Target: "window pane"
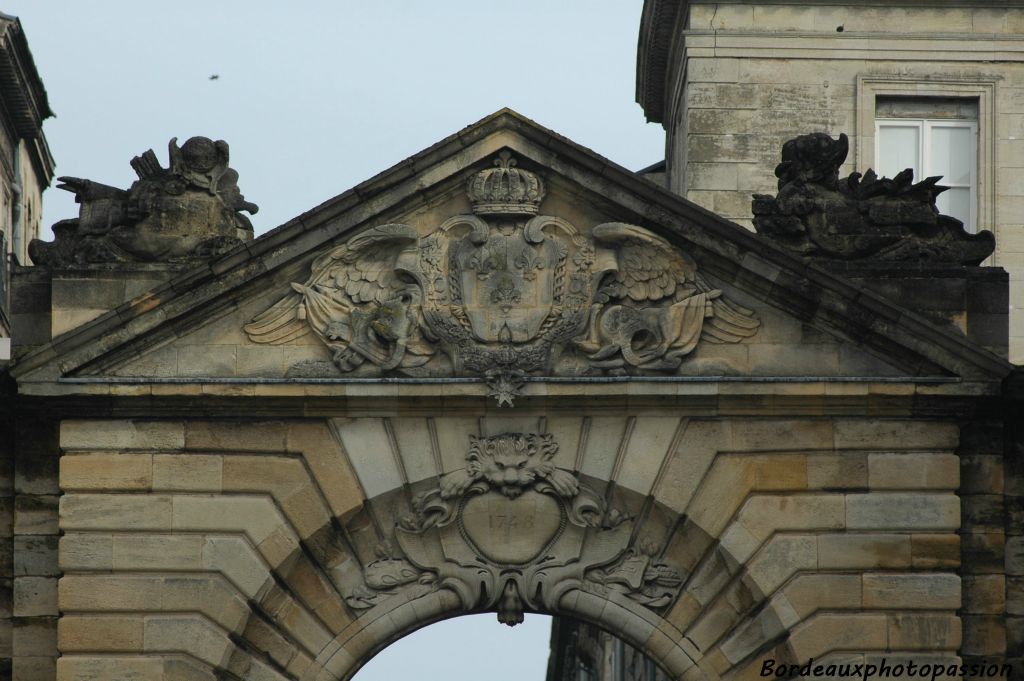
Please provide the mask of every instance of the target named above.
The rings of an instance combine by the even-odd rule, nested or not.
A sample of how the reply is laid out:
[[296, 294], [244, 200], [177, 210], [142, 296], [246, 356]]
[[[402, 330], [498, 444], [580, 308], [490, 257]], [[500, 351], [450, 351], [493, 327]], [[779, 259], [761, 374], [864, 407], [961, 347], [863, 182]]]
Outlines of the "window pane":
[[907, 168], [913, 168], [915, 179], [919, 174], [919, 143], [920, 130], [918, 126], [895, 125], [885, 124], [878, 127], [878, 166], [875, 171], [881, 176], [892, 177]]
[[931, 151], [930, 166], [927, 170], [927, 175], [942, 175], [946, 183], [964, 185], [970, 185], [975, 161], [971, 152], [973, 132], [970, 128], [933, 125], [931, 129]]
[[970, 188], [952, 188], [937, 196], [937, 203], [940, 213], [954, 217], [962, 221], [970, 232], [972, 228], [970, 217]]

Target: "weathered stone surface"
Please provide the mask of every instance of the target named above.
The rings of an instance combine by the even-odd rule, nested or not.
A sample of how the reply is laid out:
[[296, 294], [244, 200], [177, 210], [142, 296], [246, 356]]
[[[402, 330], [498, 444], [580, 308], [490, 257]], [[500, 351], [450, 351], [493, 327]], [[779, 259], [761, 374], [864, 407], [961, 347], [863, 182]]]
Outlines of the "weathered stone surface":
[[204, 137], [192, 137], [179, 147], [173, 138], [169, 144], [170, 169], [162, 168], [151, 149], [131, 161], [139, 178], [127, 191], [81, 178], [61, 177], [58, 187], [73, 192], [81, 208], [79, 218], [61, 221], [53, 226], [55, 241], [49, 243], [36, 239], [28, 247], [34, 264], [55, 268], [66, 268], [95, 263], [163, 261], [194, 261], [219, 255], [252, 238], [252, 226], [241, 211], [256, 213], [257, 206], [244, 200], [237, 186], [238, 173], [228, 167], [228, 144], [220, 140], [216, 142]]
[[783, 145], [782, 161], [774, 172], [779, 179], [779, 196], [755, 195], [753, 205], [754, 225], [759, 232], [806, 257], [837, 260], [864, 259], [946, 262], [976, 265], [989, 256], [996, 246], [992, 232], [968, 233], [957, 219], [939, 215], [934, 198], [946, 188], [936, 184], [940, 178], [935, 176], [913, 185], [913, 173], [909, 168], [892, 179], [879, 178], [870, 170], [862, 177], [858, 172], [840, 181], [839, 170], [848, 152], [848, 137], [842, 133], [837, 141], [822, 132], [793, 138]]
[[863, 590], [864, 606], [869, 608], [920, 609], [958, 609], [961, 604], [961, 587], [960, 578], [954, 574], [912, 574], [904, 575], [871, 573], [863, 575]]
[[959, 498], [949, 494], [870, 493], [872, 494], [846, 495], [846, 526], [850, 529], [869, 529], [898, 528], [925, 530], [956, 530], [960, 525]]
[[[325, 344], [338, 375], [484, 376], [499, 405], [509, 406], [522, 389], [524, 375], [639, 374], [675, 373], [704, 336], [717, 343], [737, 343], [756, 334], [759, 324], [754, 312], [730, 302], [699, 273], [694, 259], [644, 228], [618, 222], [599, 223], [583, 235], [564, 219], [537, 214], [546, 192], [543, 181], [503, 151], [492, 167], [475, 174], [466, 188], [474, 213], [455, 216], [426, 236], [407, 224], [387, 224], [372, 228], [316, 258], [308, 282], [291, 284], [294, 291], [244, 326], [252, 343], [281, 344], [311, 332]], [[457, 239], [447, 227], [462, 226], [469, 232]], [[397, 275], [410, 271], [415, 285]]]

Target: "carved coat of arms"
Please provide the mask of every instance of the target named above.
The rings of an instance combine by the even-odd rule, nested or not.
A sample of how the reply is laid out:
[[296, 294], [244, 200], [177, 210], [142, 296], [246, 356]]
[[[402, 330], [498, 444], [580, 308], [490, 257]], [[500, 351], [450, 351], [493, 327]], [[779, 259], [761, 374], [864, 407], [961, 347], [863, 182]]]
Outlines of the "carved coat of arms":
[[[586, 236], [563, 218], [538, 214], [546, 189], [538, 175], [521, 168], [507, 150], [495, 160], [494, 166], [473, 175], [466, 188], [474, 212], [453, 217], [425, 235], [411, 225], [387, 224], [371, 228], [315, 259], [308, 282], [291, 284], [295, 291], [245, 325], [245, 332], [257, 343], [285, 343], [311, 331], [329, 348], [334, 371], [357, 376], [484, 376], [501, 405], [510, 405], [525, 376], [672, 373], [701, 340], [732, 343], [755, 334], [760, 325], [753, 312], [728, 301], [699, 274], [692, 258], [643, 227], [614, 222], [597, 225]], [[302, 375], [303, 367], [296, 367], [292, 375]]]

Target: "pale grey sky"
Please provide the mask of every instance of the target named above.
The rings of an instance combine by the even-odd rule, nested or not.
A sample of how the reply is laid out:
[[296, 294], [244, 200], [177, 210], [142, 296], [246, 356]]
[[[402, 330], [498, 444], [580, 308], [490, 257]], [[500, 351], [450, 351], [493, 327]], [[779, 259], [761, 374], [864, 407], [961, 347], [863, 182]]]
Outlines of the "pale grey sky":
[[[0, 10], [20, 16], [56, 116], [43, 126], [61, 174], [127, 187], [135, 178], [129, 159], [151, 147], [165, 165], [167, 140], [200, 135], [227, 140], [243, 193], [261, 208], [253, 220], [258, 235], [311, 208], [506, 105], [629, 168], [636, 170], [663, 158], [663, 133], [659, 125], [646, 124], [640, 107], [634, 103], [635, 59], [641, 0], [523, 0], [508, 2], [394, 0], [275, 3], [246, 0], [176, 0], [170, 3], [111, 0], [90, 3], [52, 0], [0, 0]], [[71, 194], [53, 188], [44, 195], [44, 224], [78, 214]]]
[[[260, 234], [336, 195], [506, 105], [634, 171], [663, 157], [664, 136], [660, 126], [647, 124], [634, 100], [636, 44], [642, 0], [520, 0], [513, 2], [394, 0], [274, 3], [251, 0], [177, 0], [173, 2], [36, 0], [0, 0], [1, 11], [20, 16], [56, 117], [43, 125], [58, 166], [57, 172], [127, 188], [135, 178], [129, 159], [152, 147], [165, 165], [168, 139], [203, 135], [228, 141], [243, 194], [261, 207], [252, 222]], [[390, 647], [358, 674], [357, 681], [392, 679], [526, 681], [543, 679], [547, 655], [549, 618], [528, 615], [526, 624], [509, 631], [492, 617], [460, 618], [426, 628]], [[78, 215], [72, 194], [51, 188], [44, 195], [44, 225]], [[427, 669], [418, 650], [429, 652], [439, 666]]]

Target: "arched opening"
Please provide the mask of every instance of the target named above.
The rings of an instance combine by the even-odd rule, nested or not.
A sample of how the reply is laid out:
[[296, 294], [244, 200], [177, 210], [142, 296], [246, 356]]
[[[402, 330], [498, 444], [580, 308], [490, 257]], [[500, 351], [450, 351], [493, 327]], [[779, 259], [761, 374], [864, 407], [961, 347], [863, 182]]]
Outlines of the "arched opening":
[[478, 614], [451, 618], [425, 626], [393, 642], [365, 663], [353, 676], [354, 681], [393, 681], [403, 679], [445, 679], [449, 681], [477, 681], [483, 677], [496, 681], [542, 681], [546, 678], [552, 617], [530, 614], [521, 625], [511, 628], [499, 625], [492, 614]]
[[389, 681], [406, 678], [476, 681], [483, 675], [492, 681], [668, 681], [671, 677], [651, 658], [613, 633], [574, 618], [529, 614], [522, 625], [511, 628], [497, 626], [490, 613], [456, 617], [430, 624], [404, 636], [380, 651], [360, 667], [351, 678], [355, 681]]

